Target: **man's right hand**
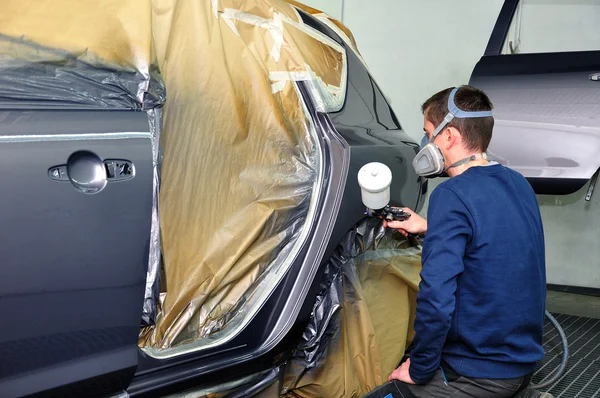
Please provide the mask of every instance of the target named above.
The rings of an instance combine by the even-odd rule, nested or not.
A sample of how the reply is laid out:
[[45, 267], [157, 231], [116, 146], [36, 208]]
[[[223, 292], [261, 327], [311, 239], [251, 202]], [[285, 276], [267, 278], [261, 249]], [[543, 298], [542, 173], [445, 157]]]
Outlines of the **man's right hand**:
[[403, 221], [396, 221], [384, 222], [384, 227], [396, 229], [405, 236], [412, 234], [417, 235], [421, 234], [425, 234], [427, 230], [427, 220], [417, 214], [409, 208], [402, 208], [403, 211], [410, 214], [410, 216], [407, 220]]

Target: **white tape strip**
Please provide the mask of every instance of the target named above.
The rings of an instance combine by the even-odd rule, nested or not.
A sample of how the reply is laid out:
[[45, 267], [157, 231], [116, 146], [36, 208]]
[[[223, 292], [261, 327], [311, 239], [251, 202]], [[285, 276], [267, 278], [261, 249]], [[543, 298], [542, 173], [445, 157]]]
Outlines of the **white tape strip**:
[[220, 0], [211, 0], [212, 8], [216, 18], [218, 19], [219, 15], [218, 10], [218, 1]]
[[272, 47], [271, 55], [277, 63], [279, 61], [281, 53], [281, 49], [284, 42], [283, 31], [283, 23], [281, 17], [279, 13], [275, 13], [273, 21], [275, 26], [274, 30], [270, 27], [269, 32], [274, 42], [273, 49]]
[[313, 77], [309, 71], [292, 72], [280, 71], [269, 72], [269, 77], [274, 83], [271, 84], [272, 89], [272, 93], [274, 94], [283, 90], [285, 86], [288, 81], [310, 81]]
[[228, 13], [224, 13], [222, 17], [222, 18], [225, 22], [230, 28], [233, 32], [235, 34], [239, 37], [241, 37], [238, 30], [233, 21], [231, 17]]
[[[284, 22], [300, 30], [307, 35], [339, 52], [344, 57], [340, 87], [328, 85], [312, 71], [309, 65], [305, 64], [305, 71], [278, 71], [270, 72], [271, 90], [273, 94], [281, 92], [289, 81], [308, 81], [308, 88], [318, 110], [324, 112], [335, 111], [341, 109], [345, 96], [347, 73], [347, 60], [344, 48], [338, 43], [327, 36], [304, 24], [296, 11], [298, 22], [283, 14], [274, 11], [272, 20], [265, 18], [236, 9], [226, 8], [221, 12], [221, 16], [229, 27], [236, 35], [241, 36], [234, 21], [238, 21], [259, 27], [267, 30], [273, 41], [273, 46], [269, 54], [277, 63], [281, 57], [281, 52], [284, 42]], [[326, 24], [342, 36], [351, 44], [347, 36], [330, 22]], [[212, 0], [214, 8], [218, 1]]]
[[283, 91], [284, 88], [287, 82], [286, 80], [281, 80], [273, 83], [271, 85], [272, 94], [279, 93], [277, 92]]
[[277, 63], [280, 60], [281, 50], [284, 40], [283, 33], [283, 22], [279, 13], [274, 13], [274, 19], [267, 19], [239, 10], [228, 8], [223, 9], [223, 17], [232, 30], [239, 36], [239, 33], [232, 21], [235, 20], [256, 26], [267, 30], [271, 37], [274, 43], [270, 54]]

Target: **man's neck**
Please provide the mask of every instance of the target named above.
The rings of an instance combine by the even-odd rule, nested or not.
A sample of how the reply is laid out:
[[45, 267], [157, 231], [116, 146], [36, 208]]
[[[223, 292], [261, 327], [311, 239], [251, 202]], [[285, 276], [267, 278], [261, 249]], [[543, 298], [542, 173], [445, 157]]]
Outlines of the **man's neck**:
[[474, 160], [459, 166], [453, 167], [447, 170], [447, 175], [452, 178], [457, 176], [463, 173], [471, 167], [477, 166], [481, 166], [485, 165], [489, 163], [489, 161], [481, 157], [481, 152], [465, 152], [463, 155], [455, 157], [457, 158], [448, 164], [450, 165], [461, 160], [466, 159], [472, 156], [478, 156]]

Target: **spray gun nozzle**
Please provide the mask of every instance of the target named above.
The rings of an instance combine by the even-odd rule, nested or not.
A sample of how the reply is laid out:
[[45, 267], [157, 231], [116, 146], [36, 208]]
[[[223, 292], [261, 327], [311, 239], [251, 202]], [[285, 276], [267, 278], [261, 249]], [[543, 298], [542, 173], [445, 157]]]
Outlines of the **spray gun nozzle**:
[[400, 208], [387, 205], [383, 208], [378, 210], [367, 208], [366, 211], [366, 215], [370, 217], [377, 217], [383, 219], [387, 221], [405, 221], [410, 217], [410, 213], [405, 212]]

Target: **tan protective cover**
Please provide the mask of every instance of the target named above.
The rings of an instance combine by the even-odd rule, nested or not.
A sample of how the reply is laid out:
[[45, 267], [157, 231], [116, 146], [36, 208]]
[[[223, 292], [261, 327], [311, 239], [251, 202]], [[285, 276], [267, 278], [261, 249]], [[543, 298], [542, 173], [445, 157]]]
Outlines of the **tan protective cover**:
[[1, 5], [0, 20], [0, 35], [27, 40], [44, 47], [59, 49], [71, 54], [80, 55], [89, 61], [100, 60], [104, 65], [109, 64], [122, 67], [133, 67], [141, 71], [147, 71], [153, 59], [153, 52], [151, 28], [151, 2], [144, 0], [106, 0], [100, 1], [82, 0], [78, 1], [62, 0], [37, 0], [31, 4], [18, 0], [3, 0]]
[[[72, 58], [117, 71], [134, 70], [147, 77], [156, 58], [168, 91], [160, 137], [163, 150], [159, 204], [164, 270], [162, 284], [165, 288], [155, 326], [142, 331], [139, 345], [159, 350], [206, 338], [207, 344], [216, 344], [233, 335], [250, 317], [284, 273], [308, 225], [320, 184], [320, 152], [315, 143], [316, 136], [294, 82], [304, 81], [318, 111], [340, 110], [345, 96], [346, 56], [342, 47], [330, 38], [304, 25], [296, 9], [282, 0], [105, 0], [101, 1], [39, 0], [32, 7], [13, 0], [3, 2], [0, 17], [0, 34], [10, 39], [1, 41], [3, 53], [26, 62], [48, 61], [35, 55], [35, 45], [51, 50], [42, 54], [58, 64]], [[22, 40], [33, 43], [21, 59], [19, 52]], [[151, 247], [151, 256], [159, 251], [161, 247]]]
[[398, 366], [407, 346], [414, 338], [413, 326], [421, 267], [421, 248], [413, 247], [406, 241], [393, 250], [388, 247], [397, 244], [388, 232], [383, 242], [382, 247], [364, 252], [341, 267], [343, 300], [340, 304], [341, 318], [331, 322], [328, 332], [335, 331], [334, 335], [328, 345], [325, 357], [307, 367], [306, 360], [294, 358], [289, 362], [284, 375], [282, 397], [360, 398], [387, 381], [387, 377]]
[[[135, 70], [147, 77], [154, 62], [159, 64], [168, 91], [161, 133], [163, 152], [160, 198], [160, 210], [164, 263], [161, 304], [156, 326], [141, 332], [140, 345], [155, 354], [168, 347], [182, 346], [193, 341], [217, 342], [240, 325], [283, 272], [296, 241], [301, 241], [320, 173], [320, 160], [310, 124], [293, 82], [305, 81], [317, 109], [330, 112], [342, 107], [346, 80], [346, 55], [338, 44], [303, 24], [293, 4], [314, 15], [341, 35], [356, 52], [353, 36], [342, 24], [316, 10], [291, 1], [271, 0], [79, 0], [37, 0], [33, 7], [16, 0], [5, 0], [0, 15], [0, 35], [14, 41], [2, 41], [2, 52], [19, 58], [19, 52], [11, 52], [15, 42], [23, 40], [63, 52], [52, 53], [53, 62], [68, 56], [118, 70]], [[343, 283], [345, 294], [341, 325], [322, 366], [307, 372], [292, 360], [288, 366], [284, 385], [288, 394], [309, 397], [360, 397], [384, 380], [395, 367], [412, 335], [412, 316], [420, 262], [419, 257], [372, 252], [355, 259], [355, 268], [345, 268]], [[23, 62], [34, 62], [30, 56]]]
[[207, 345], [235, 331], [280, 278], [304, 229], [319, 175], [319, 156], [310, 133], [311, 128], [293, 81], [307, 82], [318, 109], [340, 109], [345, 95], [346, 54], [337, 43], [303, 24], [295, 8], [283, 1], [271, 0], [192, 0], [186, 1], [154, 0], [153, 32], [160, 67], [167, 89], [162, 135], [163, 155], [160, 209], [166, 293], [155, 327], [142, 333], [139, 344], [157, 349], [177, 346], [204, 338]]

